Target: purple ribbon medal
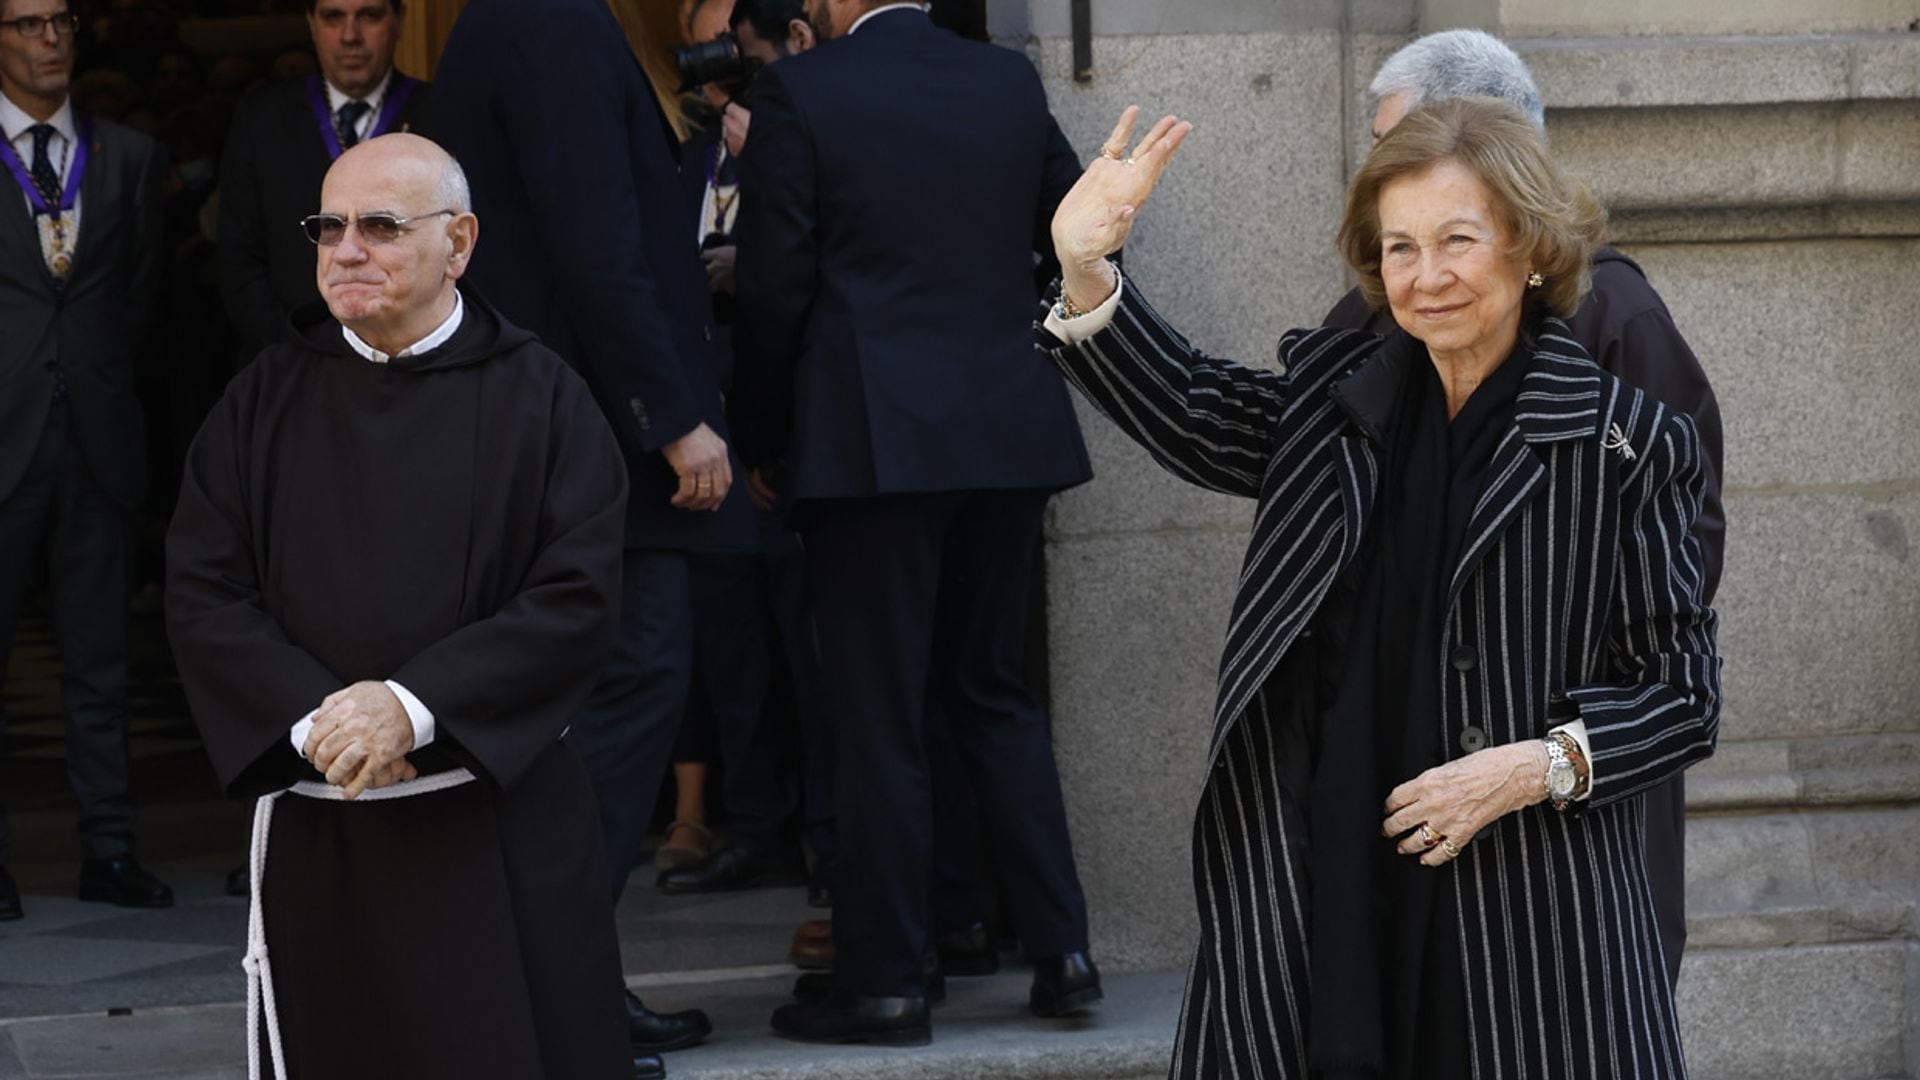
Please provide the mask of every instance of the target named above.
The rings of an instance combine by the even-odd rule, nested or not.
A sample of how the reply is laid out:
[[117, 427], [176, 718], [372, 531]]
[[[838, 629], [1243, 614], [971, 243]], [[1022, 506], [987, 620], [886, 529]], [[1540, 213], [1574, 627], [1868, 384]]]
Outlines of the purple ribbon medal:
[[[308, 96], [330, 161], [337, 159], [343, 151], [338, 130], [320, 77], [316, 75], [307, 78]], [[419, 82], [395, 70], [391, 76], [385, 102], [366, 138], [372, 139], [388, 132]]]
[[76, 112], [75, 117], [77, 144], [73, 150], [66, 185], [57, 205], [49, 204], [45, 195], [34, 182], [27, 167], [7, 139], [0, 137], [0, 156], [18, 185], [26, 194], [36, 216], [46, 215], [58, 220], [61, 215], [74, 207], [89, 160], [92, 143], [90, 120]]

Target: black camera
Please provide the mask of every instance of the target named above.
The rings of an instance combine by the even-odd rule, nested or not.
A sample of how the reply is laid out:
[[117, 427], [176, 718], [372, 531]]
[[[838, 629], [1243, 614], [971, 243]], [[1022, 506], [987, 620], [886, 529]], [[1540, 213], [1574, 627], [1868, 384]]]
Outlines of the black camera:
[[727, 91], [730, 97], [741, 98], [760, 65], [741, 53], [738, 40], [730, 31], [712, 40], [674, 48], [674, 54], [683, 94], [703, 85], [715, 85]]

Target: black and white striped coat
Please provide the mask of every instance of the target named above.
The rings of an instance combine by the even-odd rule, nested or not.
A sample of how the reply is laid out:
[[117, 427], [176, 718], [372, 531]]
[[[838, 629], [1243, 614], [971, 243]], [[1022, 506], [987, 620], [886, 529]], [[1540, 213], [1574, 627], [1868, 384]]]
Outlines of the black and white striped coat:
[[[1712, 753], [1720, 715], [1714, 614], [1700, 602], [1701, 554], [1689, 527], [1701, 505], [1700, 447], [1692, 422], [1599, 370], [1550, 319], [1470, 525], [1460, 565], [1451, 568], [1441, 669], [1428, 674], [1441, 698], [1446, 758], [1460, 757], [1462, 731], [1476, 726], [1489, 746], [1542, 737], [1552, 726], [1582, 718], [1592, 745], [1592, 795], [1563, 814], [1542, 803], [1492, 824], [1439, 874], [1458, 904], [1473, 1071], [1480, 1080], [1682, 1078], [1686, 1072], [1645, 876], [1641, 792]], [[1174, 1077], [1305, 1078], [1308, 987], [1305, 825], [1288, 777], [1300, 775], [1299, 751], [1284, 729], [1291, 705], [1273, 673], [1355, 551], [1372, 511], [1379, 472], [1375, 434], [1399, 374], [1375, 335], [1339, 330], [1290, 331], [1279, 344], [1285, 374], [1207, 358], [1164, 323], [1129, 283], [1111, 326], [1083, 342], [1065, 346], [1041, 330], [1042, 345], [1071, 382], [1174, 474], [1210, 489], [1260, 500], [1220, 667], [1209, 765], [1195, 825], [1195, 881], [1202, 921], [1172, 1067]]]

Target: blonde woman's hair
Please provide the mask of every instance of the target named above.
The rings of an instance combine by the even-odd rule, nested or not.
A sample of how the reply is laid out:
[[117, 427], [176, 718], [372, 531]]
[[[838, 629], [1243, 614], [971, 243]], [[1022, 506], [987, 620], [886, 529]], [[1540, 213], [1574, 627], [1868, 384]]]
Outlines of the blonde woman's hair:
[[611, 9], [649, 82], [677, 140], [684, 142], [689, 134], [689, 127], [678, 100], [679, 77], [672, 52], [673, 46], [684, 43], [685, 33], [680, 21], [678, 5], [668, 0], [608, 0]]
[[1465, 97], [1430, 103], [1408, 113], [1373, 149], [1350, 186], [1337, 243], [1342, 254], [1358, 274], [1364, 299], [1376, 310], [1387, 305], [1381, 270], [1382, 252], [1378, 197], [1388, 183], [1425, 172], [1444, 161], [1458, 162], [1487, 188], [1508, 255], [1545, 279], [1541, 288], [1527, 290], [1530, 308], [1536, 305], [1564, 318], [1572, 315], [1591, 288], [1591, 260], [1605, 236], [1606, 213], [1582, 183], [1566, 175], [1550, 157], [1543, 134], [1513, 104], [1493, 98]]

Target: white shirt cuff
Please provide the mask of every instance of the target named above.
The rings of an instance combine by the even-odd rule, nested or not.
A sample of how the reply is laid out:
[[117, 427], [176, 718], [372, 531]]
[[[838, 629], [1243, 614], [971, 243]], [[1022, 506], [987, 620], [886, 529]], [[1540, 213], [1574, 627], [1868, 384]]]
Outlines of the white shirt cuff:
[[[385, 684], [400, 702], [407, 713], [414, 733], [413, 749], [418, 750], [431, 743], [435, 739], [436, 727], [433, 714], [411, 691], [395, 681], [387, 680]], [[308, 711], [291, 729], [289, 739], [297, 754], [305, 758], [304, 747], [314, 727], [314, 719], [319, 709]]]
[[1594, 766], [1587, 728], [1583, 720], [1577, 719], [1551, 729], [1552, 732], [1563, 732], [1571, 737], [1578, 745], [1582, 755], [1587, 764], [1589, 779], [1585, 789], [1575, 796], [1574, 801], [1584, 801], [1590, 794], [1593, 788]]
[[1117, 310], [1124, 284], [1124, 278], [1115, 268], [1115, 289], [1107, 299], [1086, 313], [1071, 319], [1059, 318], [1057, 305], [1049, 311], [1043, 323], [1045, 329], [1064, 344], [1074, 344], [1098, 334], [1110, 324]]

